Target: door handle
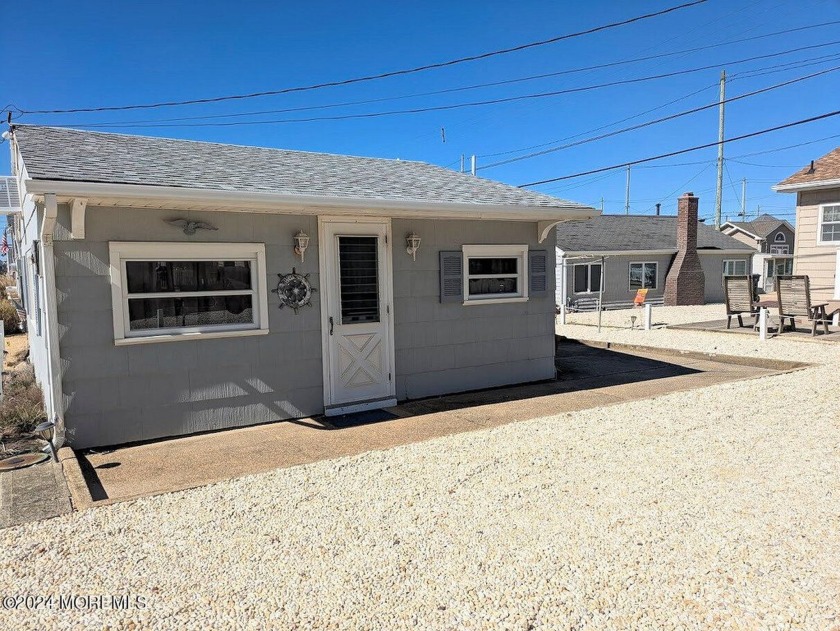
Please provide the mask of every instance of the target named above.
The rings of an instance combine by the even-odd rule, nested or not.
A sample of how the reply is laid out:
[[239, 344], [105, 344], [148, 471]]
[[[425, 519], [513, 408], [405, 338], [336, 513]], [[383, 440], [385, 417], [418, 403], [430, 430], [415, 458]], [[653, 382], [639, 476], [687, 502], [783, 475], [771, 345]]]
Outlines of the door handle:
[[333, 317], [329, 317], [329, 335], [331, 336], [333, 335], [334, 323]]

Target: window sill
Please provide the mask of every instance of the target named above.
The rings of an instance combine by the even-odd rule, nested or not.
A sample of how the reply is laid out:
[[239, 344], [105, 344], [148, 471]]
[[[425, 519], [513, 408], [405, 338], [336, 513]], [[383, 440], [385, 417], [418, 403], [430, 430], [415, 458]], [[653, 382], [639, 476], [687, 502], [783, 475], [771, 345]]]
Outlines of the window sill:
[[230, 331], [224, 331], [192, 333], [157, 335], [119, 339], [114, 341], [115, 346], [121, 346], [158, 343], [208, 339], [265, 335], [269, 333], [269, 329], [248, 329], [250, 330]]
[[487, 304], [517, 303], [527, 302], [529, 297], [514, 297], [512, 298], [503, 298], [481, 299], [465, 300], [463, 303], [464, 306], [469, 306]]

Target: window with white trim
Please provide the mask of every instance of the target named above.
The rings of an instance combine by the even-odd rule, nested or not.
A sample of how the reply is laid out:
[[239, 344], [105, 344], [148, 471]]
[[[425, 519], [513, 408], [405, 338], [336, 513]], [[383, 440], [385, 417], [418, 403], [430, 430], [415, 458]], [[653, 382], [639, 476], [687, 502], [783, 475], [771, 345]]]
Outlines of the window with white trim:
[[840, 243], [840, 204], [835, 204], [831, 205], [820, 205], [819, 228], [819, 242], [827, 244], [834, 243]]
[[746, 260], [724, 260], [723, 265], [723, 276], [742, 276], [747, 275]]
[[631, 262], [629, 265], [629, 286], [631, 290], [638, 289], [657, 289], [658, 262]]
[[464, 304], [473, 304], [493, 302], [514, 302], [527, 300], [528, 294], [527, 271], [528, 245], [463, 245], [464, 261]]
[[789, 245], [770, 245], [770, 254], [775, 255], [784, 255], [789, 254]]
[[115, 338], [118, 342], [181, 339], [205, 336], [213, 337], [268, 332], [264, 245], [244, 243], [173, 243], [111, 242], [110, 249]]
[[590, 293], [599, 292], [601, 285], [602, 267], [600, 263], [574, 264], [574, 293]]
[[786, 237], [784, 233], [780, 231], [775, 234], [774, 238], [774, 242], [777, 243], [785, 243], [786, 241]]

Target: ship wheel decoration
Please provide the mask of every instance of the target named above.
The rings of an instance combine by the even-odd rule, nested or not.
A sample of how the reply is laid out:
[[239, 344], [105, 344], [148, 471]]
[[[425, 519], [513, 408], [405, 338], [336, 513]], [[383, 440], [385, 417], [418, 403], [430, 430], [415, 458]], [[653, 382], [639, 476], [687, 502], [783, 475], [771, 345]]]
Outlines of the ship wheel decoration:
[[297, 315], [298, 309], [304, 306], [312, 306], [311, 300], [312, 294], [318, 290], [311, 286], [309, 279], [310, 274], [299, 274], [294, 267], [291, 273], [287, 274], [278, 274], [279, 280], [276, 288], [270, 291], [277, 294], [280, 300], [279, 308], [286, 306], [291, 307]]

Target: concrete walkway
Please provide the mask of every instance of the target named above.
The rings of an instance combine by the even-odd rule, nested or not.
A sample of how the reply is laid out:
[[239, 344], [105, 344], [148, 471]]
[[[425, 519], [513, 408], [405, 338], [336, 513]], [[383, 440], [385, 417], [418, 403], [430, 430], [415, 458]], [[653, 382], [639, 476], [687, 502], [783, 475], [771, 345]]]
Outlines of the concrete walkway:
[[231, 478], [402, 445], [457, 433], [490, 428], [513, 422], [653, 397], [671, 392], [706, 387], [714, 384], [783, 372], [780, 366], [757, 367], [649, 351], [619, 352], [568, 342], [558, 345], [559, 380], [409, 402], [388, 410], [399, 417], [376, 423], [336, 430], [317, 419], [304, 419], [78, 454], [78, 466], [73, 458], [63, 462], [75, 506], [81, 508], [199, 486]]
[[0, 473], [0, 528], [51, 518], [67, 513], [72, 510], [68, 488], [63, 475], [61, 465], [55, 462], [48, 461], [43, 463], [25, 468]]

